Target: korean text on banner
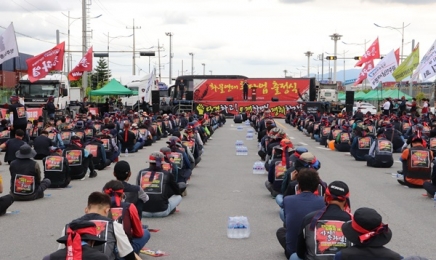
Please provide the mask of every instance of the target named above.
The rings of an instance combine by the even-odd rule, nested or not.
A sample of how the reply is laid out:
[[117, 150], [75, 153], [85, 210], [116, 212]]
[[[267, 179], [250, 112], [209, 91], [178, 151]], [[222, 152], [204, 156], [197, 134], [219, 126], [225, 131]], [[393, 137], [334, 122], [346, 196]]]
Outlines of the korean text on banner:
[[368, 74], [368, 79], [373, 89], [377, 88], [377, 86], [381, 83], [384, 78], [392, 74], [395, 69], [397, 68], [398, 64], [398, 63], [394, 49], [389, 54], [384, 57]]
[[366, 79], [368, 74], [374, 67], [374, 60], [370, 60], [372, 61], [367, 62], [363, 68], [358, 77], [353, 85], [356, 86], [361, 83]]
[[92, 48], [91, 46], [85, 55], [80, 61], [78, 65], [68, 74], [68, 77], [70, 81], [74, 81], [78, 80], [82, 77], [83, 73], [87, 71], [87, 72], [92, 71], [93, 63], [93, 47]]
[[421, 72], [423, 68], [428, 61], [431, 55], [436, 48], [436, 39], [429, 49], [423, 57], [420, 63], [415, 71], [412, 76], [412, 80], [416, 80]]
[[398, 83], [399, 80], [400, 81], [409, 76], [412, 75], [414, 69], [418, 66], [419, 62], [419, 43], [414, 50], [412, 52], [397, 68], [393, 73], [392, 75]]
[[354, 65], [359, 67], [361, 66], [369, 61], [380, 58], [380, 53], [379, 42], [378, 38], [377, 38], [366, 51], [363, 55], [361, 59]]
[[1, 64], [7, 60], [14, 58], [19, 56], [19, 53], [13, 24], [12, 22], [0, 36], [0, 64]]
[[61, 71], [63, 68], [64, 53], [65, 47], [65, 42], [62, 42], [51, 49], [47, 51], [32, 58], [27, 59], [26, 61], [28, 68], [29, 81], [34, 82], [46, 76], [51, 71]]

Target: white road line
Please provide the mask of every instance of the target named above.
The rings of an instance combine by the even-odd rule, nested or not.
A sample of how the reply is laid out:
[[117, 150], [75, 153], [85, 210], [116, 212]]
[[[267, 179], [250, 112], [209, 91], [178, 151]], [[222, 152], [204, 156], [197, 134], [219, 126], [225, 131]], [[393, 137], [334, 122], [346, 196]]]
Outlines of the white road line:
[[329, 148], [323, 147], [316, 147], [316, 148], [324, 150], [331, 150]]
[[299, 142], [299, 144], [304, 145], [308, 145], [308, 144], [301, 142]]
[[401, 161], [397, 160], [398, 161], [394, 161], [397, 163], [401, 163]]
[[293, 137], [292, 137], [288, 137], [292, 140], [296, 139]]

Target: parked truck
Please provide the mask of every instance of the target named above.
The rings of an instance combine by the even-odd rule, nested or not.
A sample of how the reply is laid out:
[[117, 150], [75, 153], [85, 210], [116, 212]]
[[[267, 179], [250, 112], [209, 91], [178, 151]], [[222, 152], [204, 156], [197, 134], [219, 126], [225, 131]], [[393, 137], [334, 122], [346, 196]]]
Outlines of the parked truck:
[[345, 105], [341, 103], [338, 99], [338, 83], [327, 83], [317, 82], [316, 89], [317, 95], [317, 101], [322, 102], [324, 102], [328, 104], [330, 112], [335, 113], [340, 113], [345, 106]]

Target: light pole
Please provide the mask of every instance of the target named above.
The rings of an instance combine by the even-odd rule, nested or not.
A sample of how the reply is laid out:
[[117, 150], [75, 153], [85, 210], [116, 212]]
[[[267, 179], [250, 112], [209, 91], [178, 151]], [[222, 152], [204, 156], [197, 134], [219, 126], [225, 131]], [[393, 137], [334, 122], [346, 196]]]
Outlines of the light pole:
[[102, 33], [106, 36], [107, 36], [108, 40], [107, 46], [108, 58], [108, 70], [110, 66], [109, 61], [110, 43], [112, 41], [119, 38], [125, 38], [133, 36], [133, 34], [126, 36], [117, 36], [113, 37], [109, 35], [109, 31], [107, 35], [106, 34]]
[[410, 24], [410, 23], [405, 26], [403, 21], [402, 27], [398, 28], [397, 28], [390, 26], [381, 26], [375, 23], [374, 24], [376, 27], [388, 29], [395, 30], [401, 34], [402, 38], [401, 42], [402, 44], [401, 51], [401, 55], [400, 59], [401, 63], [403, 61], [403, 57], [404, 41], [404, 28], [408, 27]]
[[286, 78], [287, 77], [287, 73], [288, 71], [286, 69], [282, 72], [284, 72], [284, 77]]
[[205, 63], [202, 63], [203, 69], [203, 75], [205, 75]]
[[[76, 21], [82, 19], [82, 17], [78, 17], [76, 18], [70, 17], [70, 11], [68, 11], [68, 15], [61, 13], [68, 18], [68, 33], [67, 31], [68, 39], [68, 43], [67, 50], [66, 52], [68, 53], [67, 60], [67, 71], [69, 72], [71, 69], [72, 64], [70, 48], [70, 26]], [[95, 19], [101, 17], [102, 15], [101, 13], [100, 15], [93, 17], [91, 17], [91, 19]], [[71, 19], [74, 21], [70, 22], [70, 20]], [[85, 52], [86, 54], [86, 51]]]
[[302, 77], [302, 73], [301, 72], [305, 70], [306, 69], [296, 68], [299, 72], [300, 71], [300, 79]]
[[[334, 56], [337, 56], [337, 41], [341, 39], [342, 35], [338, 34], [339, 33], [335, 33], [329, 36], [332, 38], [330, 39], [334, 41]], [[337, 61], [335, 58], [334, 63], [334, 69], [333, 82], [336, 83], [336, 79], [337, 65]]]
[[174, 34], [170, 32], [165, 32], [166, 36], [169, 36], [170, 41], [169, 48], [170, 55], [169, 56], [169, 84], [171, 87], [172, 81], [172, 56], [173, 58], [172, 49], [172, 37]]
[[190, 52], [189, 55], [191, 55], [191, 75], [195, 74], [194, 73], [194, 64], [193, 66], [194, 60], [194, 53]]
[[209, 70], [210, 74], [211, 76], [212, 74], [212, 70]]
[[313, 52], [308, 51], [304, 53], [306, 57], [307, 56], [308, 57], [307, 66], [307, 73], [309, 78], [310, 76], [310, 58], [313, 54]]

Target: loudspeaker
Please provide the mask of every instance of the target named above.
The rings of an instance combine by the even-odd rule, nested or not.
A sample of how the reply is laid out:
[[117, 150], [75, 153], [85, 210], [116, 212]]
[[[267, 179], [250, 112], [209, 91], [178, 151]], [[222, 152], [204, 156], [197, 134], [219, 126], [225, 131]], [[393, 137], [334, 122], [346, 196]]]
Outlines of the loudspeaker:
[[353, 105], [349, 104], [346, 104], [345, 108], [346, 106], [346, 113], [351, 116], [353, 113]]
[[349, 104], [353, 106], [354, 104], [354, 91], [346, 91], [346, 102], [347, 106]]
[[154, 102], [152, 105], [152, 109], [153, 113], [158, 113], [160, 108], [159, 105], [159, 103], [155, 104]]
[[226, 98], [226, 101], [233, 101], [233, 97], [231, 96], [230, 96]]
[[193, 91], [186, 91], [185, 98], [185, 100], [193, 100]]
[[160, 102], [160, 98], [159, 91], [152, 91], [152, 92], [151, 95], [152, 93], [151, 99], [152, 97], [152, 104], [159, 104]]
[[279, 98], [274, 96], [274, 97], [271, 98], [271, 101], [275, 102], [279, 101]]

